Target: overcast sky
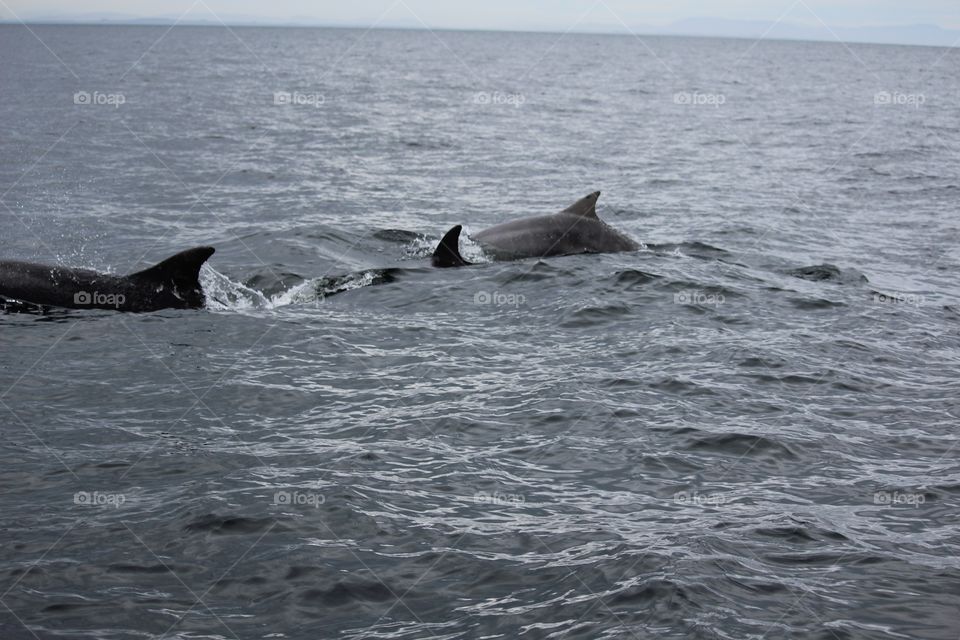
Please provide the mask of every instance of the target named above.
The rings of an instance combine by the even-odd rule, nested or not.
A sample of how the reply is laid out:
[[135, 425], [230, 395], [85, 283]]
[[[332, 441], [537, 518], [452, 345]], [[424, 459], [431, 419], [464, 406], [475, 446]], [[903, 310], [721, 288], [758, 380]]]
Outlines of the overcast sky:
[[84, 0], [0, 0], [0, 17], [10, 20], [17, 16], [24, 19], [67, 17], [110, 14], [134, 17], [177, 17], [186, 12], [187, 20], [213, 19], [211, 11], [225, 20], [252, 20], [369, 25], [381, 17], [386, 25], [420, 20], [434, 28], [536, 29], [565, 30], [579, 22], [587, 26], [624, 23], [631, 25], [663, 25], [687, 18], [718, 18], [771, 21], [781, 18], [791, 22], [816, 24], [819, 19], [832, 26], [853, 26], [932, 24], [960, 30], [960, 0], [553, 0], [269, 0]]

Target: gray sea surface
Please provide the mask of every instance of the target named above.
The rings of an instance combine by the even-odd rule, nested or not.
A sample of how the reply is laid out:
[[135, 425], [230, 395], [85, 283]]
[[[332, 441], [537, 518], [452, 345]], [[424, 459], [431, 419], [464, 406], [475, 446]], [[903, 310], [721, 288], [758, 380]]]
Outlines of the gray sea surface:
[[[85, 310], [0, 315], [0, 639], [493, 638], [957, 638], [960, 622], [958, 244], [960, 185], [960, 52], [945, 48], [603, 35], [222, 27], [0, 26], [0, 257], [129, 273], [194, 245], [218, 248], [202, 275], [207, 309], [137, 314]], [[447, 228], [463, 223], [467, 234], [520, 216], [553, 213], [597, 189], [600, 217], [644, 245], [638, 252], [491, 263], [467, 237], [464, 250], [477, 266], [434, 270], [428, 256]]]

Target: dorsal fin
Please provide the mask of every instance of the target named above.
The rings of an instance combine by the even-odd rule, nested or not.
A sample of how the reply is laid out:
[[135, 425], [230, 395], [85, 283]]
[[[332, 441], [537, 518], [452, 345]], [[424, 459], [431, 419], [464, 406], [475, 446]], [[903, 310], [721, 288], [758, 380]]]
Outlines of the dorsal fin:
[[211, 247], [198, 247], [181, 252], [147, 269], [130, 275], [129, 278], [161, 284], [171, 284], [181, 291], [189, 291], [200, 288], [199, 279], [199, 271], [201, 267], [214, 253], [215, 249]]
[[569, 214], [578, 215], [589, 218], [598, 218], [596, 211], [596, 204], [601, 192], [597, 191], [582, 198], [562, 211], [563, 214]]
[[456, 225], [446, 233], [433, 254], [432, 259], [433, 266], [442, 268], [463, 266], [471, 264], [462, 257], [459, 251], [459, 239], [462, 229], [462, 225]]

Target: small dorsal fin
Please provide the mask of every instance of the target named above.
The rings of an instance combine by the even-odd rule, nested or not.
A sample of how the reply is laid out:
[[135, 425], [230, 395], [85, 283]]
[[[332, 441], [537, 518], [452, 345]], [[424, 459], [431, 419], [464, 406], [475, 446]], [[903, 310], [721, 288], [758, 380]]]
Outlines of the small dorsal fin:
[[597, 191], [582, 198], [562, 211], [563, 214], [568, 214], [577, 215], [589, 218], [598, 218], [596, 211], [596, 204], [601, 192]]
[[459, 251], [459, 239], [462, 229], [462, 225], [456, 225], [446, 233], [433, 254], [432, 259], [432, 265], [439, 268], [465, 266], [471, 264], [462, 257]]
[[173, 284], [177, 289], [188, 290], [199, 288], [199, 271], [201, 267], [214, 253], [215, 249], [211, 247], [198, 247], [181, 252], [147, 269], [130, 275], [129, 278], [161, 284]]

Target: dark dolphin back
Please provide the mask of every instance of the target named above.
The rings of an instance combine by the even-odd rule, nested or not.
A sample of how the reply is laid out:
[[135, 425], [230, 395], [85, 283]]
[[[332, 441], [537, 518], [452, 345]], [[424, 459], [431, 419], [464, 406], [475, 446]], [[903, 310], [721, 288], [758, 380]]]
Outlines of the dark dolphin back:
[[145, 300], [144, 307], [163, 308], [199, 308], [205, 304], [205, 298], [199, 280], [199, 270], [215, 251], [213, 247], [198, 247], [181, 252], [145, 270], [132, 274], [127, 278], [133, 286], [143, 290]]
[[75, 306], [75, 296], [80, 293], [102, 289], [111, 290], [115, 288], [116, 277], [87, 270], [37, 264], [19, 261], [1, 261], [0, 266], [0, 293], [4, 298], [44, 306], [55, 306], [68, 307]]
[[600, 253], [636, 250], [640, 246], [608, 225], [597, 216], [596, 205], [601, 191], [596, 191], [582, 198], [556, 214], [523, 218], [503, 223], [482, 231], [472, 236], [488, 253], [499, 259], [513, 259], [587, 253]]

